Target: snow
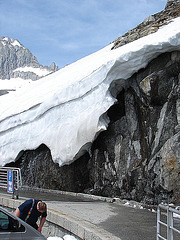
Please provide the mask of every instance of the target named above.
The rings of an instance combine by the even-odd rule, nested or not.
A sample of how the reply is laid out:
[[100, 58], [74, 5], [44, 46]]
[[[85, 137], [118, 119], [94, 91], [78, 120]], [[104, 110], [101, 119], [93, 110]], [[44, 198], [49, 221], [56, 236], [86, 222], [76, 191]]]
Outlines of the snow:
[[[25, 48], [23, 46], [23, 45], [20, 44], [18, 40], [14, 40], [12, 41], [11, 39], [11, 43], [10, 41], [11, 45], [21, 47]], [[2, 37], [1, 43], [5, 46], [6, 46], [6, 42], [9, 42], [9, 38], [8, 37], [4, 37], [3, 39]]]
[[22, 47], [22, 45], [16, 40], [15, 40], [11, 43], [13, 46], [17, 46]]
[[41, 77], [45, 76], [50, 73], [53, 72], [46, 69], [37, 68], [28, 66], [25, 67], [21, 67], [14, 70], [13, 72], [18, 72], [16, 71], [25, 72], [32, 72]]
[[3, 46], [6, 46], [6, 43], [2, 41]]
[[99, 51], [63, 68], [58, 71], [31, 83], [28, 88], [23, 87], [13, 94], [7, 94], [0, 97], [0, 166], [13, 161], [21, 150], [34, 149], [43, 143], [51, 150], [53, 161], [59, 163], [59, 165], [69, 164], [82, 154], [84, 150], [88, 151], [91, 143], [99, 132], [107, 128], [108, 120], [105, 112], [112, 106], [116, 100], [111, 94], [110, 89], [111, 83], [116, 80], [118, 84], [118, 89], [123, 88], [127, 79], [140, 69], [144, 67], [153, 59], [161, 53], [176, 50], [180, 50], [180, 18], [176, 18], [174, 21], [163, 27], [157, 32], [125, 45], [117, 49], [111, 50], [113, 45], [111, 44]]
[[62, 238], [65, 240], [75, 240], [77, 239], [73, 236], [69, 235], [66, 235]]
[[0, 78], [0, 90], [19, 90], [17, 89], [27, 86], [25, 87], [29, 86], [29, 85], [32, 81], [31, 79], [27, 79], [25, 80], [21, 78], [11, 78], [10, 80], [8, 79], [1, 80]]
[[76, 240], [78, 239], [71, 235], [65, 235], [63, 238], [55, 236], [56, 237], [48, 237], [47, 240]]
[[4, 41], [8, 41], [8, 37], [4, 37], [3, 39]]

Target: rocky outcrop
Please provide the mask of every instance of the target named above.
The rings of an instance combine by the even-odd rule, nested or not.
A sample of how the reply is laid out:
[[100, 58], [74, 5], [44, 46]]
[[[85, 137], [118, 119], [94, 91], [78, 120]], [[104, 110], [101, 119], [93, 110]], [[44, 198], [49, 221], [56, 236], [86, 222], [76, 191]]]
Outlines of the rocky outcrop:
[[129, 31], [122, 36], [119, 37], [113, 41], [114, 45], [111, 49], [115, 49], [124, 45], [128, 43], [136, 40], [143, 37], [158, 31], [158, 29], [164, 25], [168, 24], [171, 20], [175, 18], [180, 16], [180, 1], [178, 0], [168, 0], [165, 9], [162, 11], [156, 14], [150, 16], [146, 18], [143, 22], [133, 29]]
[[[110, 123], [108, 127], [107, 131], [101, 132], [94, 142], [91, 149], [91, 156], [87, 153], [82, 157], [71, 164], [67, 166], [60, 167], [53, 162], [49, 149], [44, 144], [35, 150], [22, 152], [18, 157], [15, 165], [21, 167], [22, 171], [24, 184], [32, 186], [65, 190], [79, 192], [84, 192], [106, 196], [117, 197], [135, 200], [150, 204], [156, 204], [162, 201], [171, 201], [178, 203], [180, 196], [180, 51], [174, 51], [161, 54], [147, 65], [146, 68], [142, 69], [127, 80], [127, 85], [117, 93], [118, 82], [114, 82], [111, 86], [111, 92], [113, 96], [117, 98], [117, 102], [109, 109], [107, 113], [110, 119]], [[167, 23], [173, 18], [180, 15], [179, 1], [168, 1], [165, 10], [147, 19], [135, 29], [114, 41], [114, 48], [135, 40], [139, 37], [152, 33], [155, 28]]]
[[128, 80], [130, 84], [129, 88], [120, 92], [117, 97], [118, 101], [115, 105], [110, 108], [108, 113], [111, 120], [108, 130], [101, 134], [94, 143], [92, 149], [93, 154], [89, 161], [90, 173], [90, 180], [93, 184], [93, 188], [90, 192], [95, 194], [117, 196], [123, 198], [141, 201], [151, 204], [157, 203], [172, 198], [176, 201], [180, 198], [180, 154], [180, 134], [179, 130], [180, 92], [180, 52], [164, 53], [151, 62], [148, 66], [137, 73]]

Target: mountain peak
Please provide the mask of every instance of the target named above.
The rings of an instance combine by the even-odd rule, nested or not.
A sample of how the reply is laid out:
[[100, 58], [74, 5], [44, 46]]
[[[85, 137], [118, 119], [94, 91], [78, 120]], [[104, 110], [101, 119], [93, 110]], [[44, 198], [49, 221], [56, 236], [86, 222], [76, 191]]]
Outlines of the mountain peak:
[[23, 47], [24, 49], [24, 46], [16, 39], [11, 38], [7, 37], [3, 37], [5, 36], [1, 37], [0, 38], [1, 45], [2, 43], [5, 47], [6, 44], [9, 44], [15, 47], [17, 46], [18, 47]]
[[[27, 79], [36, 80], [43, 76], [41, 76], [37, 74], [34, 73], [37, 72], [37, 68], [42, 69], [40, 70], [45, 69], [48, 73], [48, 74], [57, 70], [58, 70], [58, 68], [55, 63], [51, 63], [50, 67], [41, 65], [38, 61], [36, 57], [31, 53], [29, 49], [25, 48], [17, 39], [15, 39], [8, 37], [3, 37], [0, 37], [0, 67], [1, 65], [0, 72], [0, 79], [8, 79], [15, 78], [19, 77], [23, 79]], [[36, 68], [36, 71], [35, 71], [31, 74], [29, 70], [30, 68], [28, 69], [28, 73], [22, 74], [23, 71], [19, 72], [19, 69], [27, 68], [26, 67]]]
[[[25, 48], [17, 39], [15, 39], [8, 37], [3, 37], [5, 36], [1, 37], [0, 38], [0, 82], [1, 80], [0, 96], [9, 92], [9, 91], [13, 91], [25, 84], [32, 81], [38, 80], [38, 79], [58, 70], [58, 66], [53, 62], [48, 68], [48, 66], [44, 66], [40, 64], [35, 56], [31, 53], [29, 49]], [[13, 80], [14, 81], [9, 81], [9, 80]]]

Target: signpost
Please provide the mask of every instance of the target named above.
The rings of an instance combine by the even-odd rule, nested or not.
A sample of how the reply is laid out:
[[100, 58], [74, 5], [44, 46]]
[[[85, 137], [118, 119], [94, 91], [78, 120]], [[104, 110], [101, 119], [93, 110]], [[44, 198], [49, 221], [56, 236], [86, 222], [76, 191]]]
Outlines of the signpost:
[[7, 192], [9, 193], [13, 193], [14, 192], [13, 179], [13, 171], [8, 171], [7, 180]]

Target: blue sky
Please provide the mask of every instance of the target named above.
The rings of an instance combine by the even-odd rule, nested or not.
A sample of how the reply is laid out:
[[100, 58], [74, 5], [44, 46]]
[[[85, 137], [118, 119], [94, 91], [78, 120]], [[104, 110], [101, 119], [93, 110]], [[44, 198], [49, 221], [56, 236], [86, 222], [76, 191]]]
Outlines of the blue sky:
[[94, 52], [106, 46], [116, 38], [125, 33], [129, 30], [135, 27], [147, 17], [164, 9], [167, 0], [0, 0], [0, 36], [10, 37], [18, 40], [36, 56], [39, 62], [44, 65], [49, 65], [54, 61], [60, 68]]

